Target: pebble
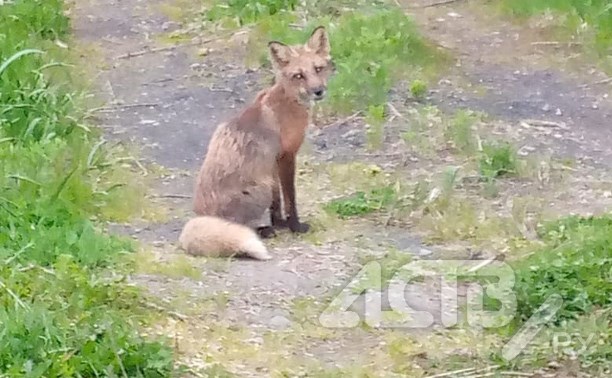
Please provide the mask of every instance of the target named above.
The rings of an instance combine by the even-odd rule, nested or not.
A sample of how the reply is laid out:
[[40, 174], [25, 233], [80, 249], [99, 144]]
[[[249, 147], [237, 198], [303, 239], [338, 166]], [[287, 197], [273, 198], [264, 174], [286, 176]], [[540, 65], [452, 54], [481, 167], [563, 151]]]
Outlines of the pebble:
[[272, 318], [269, 322], [269, 324], [272, 328], [280, 330], [288, 328], [292, 325], [291, 321], [285, 317], [280, 315], [279, 315], [272, 317]]

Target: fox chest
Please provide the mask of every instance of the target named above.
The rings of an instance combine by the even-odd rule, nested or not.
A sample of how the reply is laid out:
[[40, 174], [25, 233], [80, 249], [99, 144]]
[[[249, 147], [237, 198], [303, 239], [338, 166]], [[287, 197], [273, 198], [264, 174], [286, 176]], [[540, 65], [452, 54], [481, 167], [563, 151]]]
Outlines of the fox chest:
[[305, 135], [306, 130], [308, 125], [308, 120], [298, 120], [300, 121], [293, 120], [293, 121], [284, 123], [281, 127], [281, 145], [282, 153], [296, 154], [299, 150], [304, 141]]

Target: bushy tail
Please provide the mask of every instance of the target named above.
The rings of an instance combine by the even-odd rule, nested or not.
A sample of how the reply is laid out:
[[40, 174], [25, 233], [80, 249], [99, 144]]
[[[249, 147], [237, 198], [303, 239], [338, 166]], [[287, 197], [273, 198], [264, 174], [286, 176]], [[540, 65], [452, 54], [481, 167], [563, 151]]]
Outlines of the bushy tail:
[[260, 260], [268, 260], [272, 258], [267, 249], [255, 231], [246, 226], [213, 216], [202, 216], [193, 218], [186, 223], [179, 238], [179, 243], [182, 249], [191, 255], [213, 257], [228, 257], [234, 255], [245, 255]]

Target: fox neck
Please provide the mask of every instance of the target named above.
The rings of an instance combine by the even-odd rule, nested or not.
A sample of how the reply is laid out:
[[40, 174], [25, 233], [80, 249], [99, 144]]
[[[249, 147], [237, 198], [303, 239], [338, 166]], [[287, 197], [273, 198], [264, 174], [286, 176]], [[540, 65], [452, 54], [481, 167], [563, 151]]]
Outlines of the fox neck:
[[268, 111], [274, 121], [272, 122], [286, 138], [292, 135], [293, 142], [300, 146], [305, 130], [311, 122], [310, 106], [303, 104], [297, 96], [279, 84], [275, 84], [266, 91], [267, 92], [263, 97], [263, 105]]
[[295, 117], [308, 117], [312, 106], [312, 101], [305, 102], [296, 94], [292, 91], [287, 90], [282, 84], [276, 82], [270, 89], [266, 98], [266, 105], [278, 114], [285, 113], [290, 113]]

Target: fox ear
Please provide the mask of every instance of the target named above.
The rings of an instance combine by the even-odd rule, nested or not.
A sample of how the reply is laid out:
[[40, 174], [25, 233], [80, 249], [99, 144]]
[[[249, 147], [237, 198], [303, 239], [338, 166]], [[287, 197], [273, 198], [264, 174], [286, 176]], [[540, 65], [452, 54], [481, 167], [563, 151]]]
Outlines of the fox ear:
[[291, 47], [283, 43], [276, 41], [272, 41], [268, 43], [270, 59], [272, 63], [275, 68], [283, 68], [289, 63], [290, 59], [293, 54]]
[[325, 29], [323, 26], [318, 26], [320, 27], [315, 28], [308, 41], [306, 44], [307, 48], [314, 51], [318, 54], [325, 57], [329, 56], [330, 50], [329, 38]]

